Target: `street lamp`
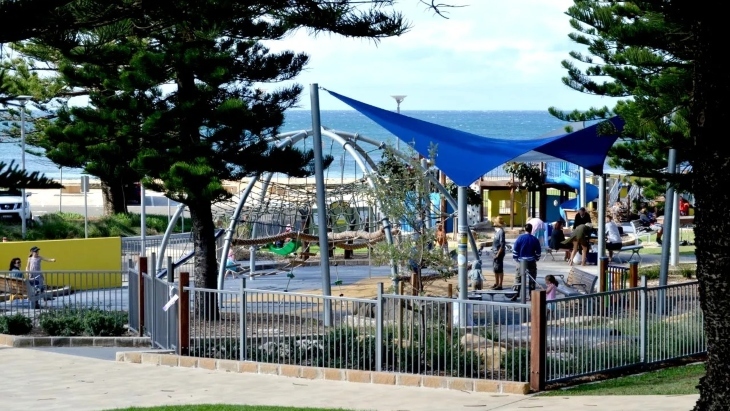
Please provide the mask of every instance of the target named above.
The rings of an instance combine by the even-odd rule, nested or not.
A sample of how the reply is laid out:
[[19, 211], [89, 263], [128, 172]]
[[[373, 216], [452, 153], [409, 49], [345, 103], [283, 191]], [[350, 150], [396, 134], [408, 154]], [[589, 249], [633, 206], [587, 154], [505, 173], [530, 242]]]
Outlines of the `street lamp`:
[[[400, 114], [400, 105], [403, 100], [408, 96], [404, 95], [393, 95], [390, 97], [394, 98], [397, 104], [397, 113]], [[399, 145], [400, 139], [397, 139], [396, 142], [396, 149], [399, 149]]]
[[[21, 102], [20, 108], [21, 114], [21, 167], [24, 174], [26, 170], [25, 161], [25, 106], [28, 100], [32, 99], [32, 96], [22, 95], [15, 98]], [[26, 211], [26, 204], [27, 200], [24, 186], [21, 190], [21, 234], [23, 239], [25, 239], [27, 230]]]

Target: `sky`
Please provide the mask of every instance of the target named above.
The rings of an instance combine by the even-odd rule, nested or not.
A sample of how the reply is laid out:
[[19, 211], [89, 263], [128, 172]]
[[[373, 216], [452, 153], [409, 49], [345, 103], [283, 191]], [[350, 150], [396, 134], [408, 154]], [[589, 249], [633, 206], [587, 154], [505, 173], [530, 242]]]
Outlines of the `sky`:
[[[580, 93], [565, 86], [560, 79], [566, 75], [560, 61], [570, 58], [568, 52], [582, 49], [567, 37], [572, 30], [565, 12], [574, 1], [570, 0], [440, 0], [436, 2], [464, 5], [464, 7], [446, 9], [448, 19], [438, 16], [417, 0], [399, 0], [395, 7], [412, 23], [412, 29], [402, 36], [384, 39], [378, 43], [368, 40], [352, 39], [331, 35], [313, 36], [305, 31], [299, 31], [280, 41], [266, 43], [274, 51], [289, 49], [310, 54], [309, 66], [295, 81], [306, 86], [300, 107], [309, 109], [308, 85], [312, 83], [355, 99], [384, 108], [397, 106], [391, 95], [407, 95], [401, 106], [402, 110], [544, 110], [553, 105], [563, 110], [583, 109], [593, 106], [613, 105], [614, 100]], [[323, 110], [347, 109], [348, 107], [326, 94], [320, 94], [320, 105]]]

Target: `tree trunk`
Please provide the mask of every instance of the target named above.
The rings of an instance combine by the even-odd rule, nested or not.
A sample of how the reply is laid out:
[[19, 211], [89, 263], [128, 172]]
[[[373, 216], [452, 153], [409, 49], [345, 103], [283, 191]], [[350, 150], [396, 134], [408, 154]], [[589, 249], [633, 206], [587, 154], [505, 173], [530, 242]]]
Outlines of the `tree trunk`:
[[[196, 288], [217, 289], [217, 281], [218, 269], [216, 255], [216, 248], [213, 217], [210, 203], [204, 202], [190, 203], [188, 205], [192, 224], [192, 229], [194, 253], [194, 279]], [[196, 313], [206, 320], [213, 320], [218, 318], [217, 293], [199, 293], [195, 298], [195, 307]]]
[[692, 28], [695, 48], [694, 83], [690, 121], [690, 131], [695, 143], [695, 152], [693, 164], [693, 184], [696, 201], [695, 225], [697, 268], [701, 306], [704, 314], [707, 349], [706, 375], [701, 379], [699, 385], [700, 397], [695, 407], [697, 411], [727, 410], [730, 406], [730, 300], [730, 283], [728, 275], [730, 268], [730, 220], [723, 217], [727, 212], [727, 206], [730, 202], [730, 192], [727, 185], [727, 177], [730, 173], [730, 151], [721, 139], [730, 120], [730, 83], [723, 55], [725, 33], [723, 25], [713, 21], [711, 8], [699, 8], [688, 4], [688, 10], [695, 10], [696, 21]]
[[106, 216], [122, 213], [127, 213], [128, 211], [126, 203], [126, 199], [123, 184], [111, 184], [101, 179], [101, 189], [103, 197], [103, 209]]

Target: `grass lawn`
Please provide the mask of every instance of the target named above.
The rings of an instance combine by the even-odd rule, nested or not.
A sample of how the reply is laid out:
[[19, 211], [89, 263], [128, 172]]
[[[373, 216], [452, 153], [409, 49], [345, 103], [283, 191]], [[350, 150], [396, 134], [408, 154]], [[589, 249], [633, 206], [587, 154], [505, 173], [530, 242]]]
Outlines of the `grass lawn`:
[[208, 404], [207, 404], [201, 405], [162, 406], [158, 407], [136, 407], [112, 410], [115, 411], [196, 411], [348, 411], [343, 409], [334, 409], [287, 407], [265, 406], [243, 405]]
[[699, 382], [699, 378], [705, 374], [704, 364], [693, 364], [685, 366], [674, 367], [632, 376], [623, 377], [595, 383], [586, 384], [562, 390], [549, 391], [541, 394], [547, 396], [572, 396], [587, 395], [596, 396], [619, 395], [675, 395], [698, 394], [697, 386]]

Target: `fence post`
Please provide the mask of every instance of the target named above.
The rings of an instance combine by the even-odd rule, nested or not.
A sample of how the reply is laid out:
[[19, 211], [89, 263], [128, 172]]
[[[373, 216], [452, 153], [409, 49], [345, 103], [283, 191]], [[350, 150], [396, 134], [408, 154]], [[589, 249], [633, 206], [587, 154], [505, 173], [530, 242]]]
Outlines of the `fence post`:
[[145, 323], [144, 325], [145, 313], [145, 286], [144, 275], [147, 271], [148, 265], [148, 261], [147, 257], [140, 257], [139, 260], [138, 285], [138, 300], [139, 330], [139, 335], [140, 337], [144, 335], [144, 331]]
[[189, 286], [189, 272], [181, 272], [179, 276], [178, 283], [179, 293], [180, 297], [179, 301], [178, 320], [178, 345], [179, 355], [189, 355], [189, 323], [190, 309], [189, 304], [190, 300], [189, 291], [185, 288]]
[[[518, 275], [521, 281], [520, 290], [520, 303], [525, 305], [527, 298], [528, 291], [528, 287], [527, 268], [528, 263], [525, 259], [520, 259], [519, 264], [519, 271]], [[461, 320], [462, 315], [465, 315], [460, 312], [459, 314]], [[461, 305], [459, 309], [461, 310]]]
[[546, 350], [547, 346], [546, 301], [546, 294], [545, 290], [534, 290], [531, 294], [531, 327], [530, 350], [530, 374], [529, 381], [531, 391], [538, 392], [544, 390], [546, 378]]
[[648, 312], [647, 301], [647, 281], [646, 276], [641, 276], [640, 297], [639, 311], [640, 321], [640, 360], [642, 364], [647, 362], [647, 349], [648, 345], [647, 336], [647, 316]]
[[[172, 298], [172, 292], [174, 284], [174, 278], [172, 256], [167, 256], [166, 261], [166, 266], [167, 274], [166, 274], [168, 290], [169, 297]], [[168, 348], [174, 343], [171, 341], [170, 324], [171, 323], [170, 316], [170, 310], [167, 310], [165, 313], [166, 318], [165, 325], [167, 348]]]
[[240, 340], [239, 347], [239, 361], [243, 361], [246, 359], [246, 355], [245, 355], [247, 347], [246, 334], [247, 320], [246, 316], [247, 302], [245, 288], [246, 290], [246, 278], [242, 276], [241, 281], [241, 288], [239, 296], [239, 336]]
[[604, 292], [609, 291], [607, 270], [608, 270], [608, 257], [599, 257], [599, 292]]
[[377, 286], [376, 313], [376, 350], [375, 354], [376, 368], [378, 372], [382, 371], [383, 355], [382, 349], [383, 347], [383, 297], [383, 289], [384, 285], [380, 281]]
[[639, 262], [637, 261], [630, 261], [629, 264], [629, 288], [636, 288], [638, 285], [638, 266]]

